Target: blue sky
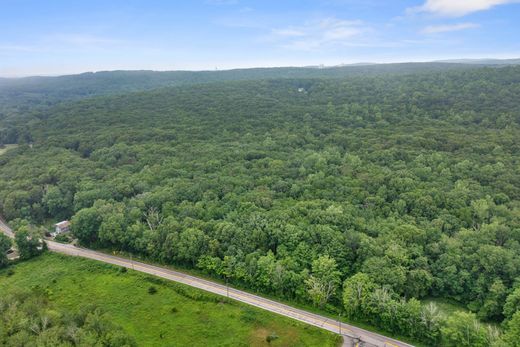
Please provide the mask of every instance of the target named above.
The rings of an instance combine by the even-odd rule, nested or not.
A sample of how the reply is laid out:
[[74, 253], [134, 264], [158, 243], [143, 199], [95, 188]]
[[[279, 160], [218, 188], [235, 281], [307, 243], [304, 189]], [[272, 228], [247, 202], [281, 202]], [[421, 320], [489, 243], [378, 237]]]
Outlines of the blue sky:
[[205, 70], [263, 66], [282, 66], [333, 65], [345, 63], [369, 62], [425, 61], [456, 58], [509, 58], [520, 57], [520, 0], [413, 0], [408, 1], [356, 0], [188, 0], [184, 1], [174, 0], [0, 0], [0, 76], [51, 75], [103, 70], [132, 69], [176, 70], [180, 69]]

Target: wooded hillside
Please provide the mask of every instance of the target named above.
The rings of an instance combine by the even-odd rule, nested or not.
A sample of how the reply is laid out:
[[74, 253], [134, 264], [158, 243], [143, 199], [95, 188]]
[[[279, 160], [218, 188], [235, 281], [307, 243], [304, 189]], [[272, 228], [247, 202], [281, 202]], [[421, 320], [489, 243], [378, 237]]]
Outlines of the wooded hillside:
[[[244, 287], [335, 312], [345, 310], [349, 317], [434, 345], [463, 346], [456, 338], [456, 322], [472, 328], [468, 346], [484, 346], [515, 341], [511, 321], [520, 319], [520, 81], [520, 66], [330, 78], [288, 78], [217, 82], [170, 87], [149, 91], [97, 97], [35, 110], [24, 125], [13, 123], [2, 134], [5, 144], [14, 140], [22, 145], [0, 156], [0, 211], [8, 220], [25, 219], [34, 223], [72, 218], [74, 232], [83, 245], [124, 250], [162, 262], [195, 268]], [[506, 334], [500, 340], [495, 330], [473, 324], [475, 317], [470, 314], [453, 319], [440, 317], [435, 307], [421, 305], [418, 300], [429, 297], [449, 298], [470, 309], [480, 320], [503, 324]]]

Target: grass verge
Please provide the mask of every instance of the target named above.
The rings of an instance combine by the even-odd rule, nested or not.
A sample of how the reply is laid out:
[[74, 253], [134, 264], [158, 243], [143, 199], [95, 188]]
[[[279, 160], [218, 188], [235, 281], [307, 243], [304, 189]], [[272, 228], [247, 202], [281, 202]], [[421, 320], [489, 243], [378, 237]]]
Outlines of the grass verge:
[[[96, 249], [97, 251], [116, 256], [128, 259], [131, 259], [145, 263], [162, 267], [181, 272], [211, 281], [217, 283], [226, 284], [225, 280], [209, 275], [206, 273], [195, 268], [189, 268], [160, 263], [150, 259], [141, 257], [124, 252], [105, 249]], [[234, 282], [231, 286], [236, 289], [240, 290], [285, 304], [290, 306], [314, 313], [336, 320], [340, 319], [338, 315], [305, 303], [290, 300], [252, 290], [249, 288], [238, 285]], [[341, 321], [344, 323], [353, 325], [360, 328], [396, 339], [416, 346], [417, 347], [428, 347], [424, 343], [412, 339], [408, 337], [390, 333], [384, 330], [373, 326], [365, 322], [344, 318], [346, 317], [341, 317]]]
[[[22, 288], [40, 287], [48, 292], [53, 305], [73, 310], [87, 304], [95, 304], [102, 308], [116, 324], [121, 326], [137, 340], [138, 346], [338, 346], [338, 336], [320, 329], [277, 315], [186, 286], [129, 270], [125, 272], [118, 267], [86, 259], [65, 256], [57, 254], [47, 253], [40, 257], [20, 263], [10, 268], [15, 273], [9, 275], [7, 269], [0, 271], [0, 295], [5, 292]], [[273, 340], [268, 342], [269, 335]]]

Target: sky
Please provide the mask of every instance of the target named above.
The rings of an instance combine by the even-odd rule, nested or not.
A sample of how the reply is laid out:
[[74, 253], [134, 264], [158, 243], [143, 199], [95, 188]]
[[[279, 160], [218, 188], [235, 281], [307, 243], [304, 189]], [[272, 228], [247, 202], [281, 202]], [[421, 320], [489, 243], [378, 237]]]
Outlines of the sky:
[[470, 58], [520, 58], [520, 0], [310, 0], [81, 0], [0, 0], [0, 76], [13, 77], [33, 75], [55, 75], [104, 70], [209, 70], [253, 67], [331, 65], [371, 62], [379, 63]]

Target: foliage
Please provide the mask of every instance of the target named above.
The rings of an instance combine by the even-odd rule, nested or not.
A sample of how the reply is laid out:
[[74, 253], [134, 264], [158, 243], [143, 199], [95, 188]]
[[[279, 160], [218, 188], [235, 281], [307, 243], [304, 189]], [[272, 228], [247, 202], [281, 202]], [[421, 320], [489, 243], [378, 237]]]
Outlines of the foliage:
[[518, 310], [512, 317], [510, 321], [507, 322], [507, 327], [505, 333], [503, 337], [503, 341], [509, 346], [514, 347], [520, 347], [520, 310]]
[[39, 255], [46, 249], [46, 245], [42, 238], [42, 232], [33, 226], [26, 222], [22, 222], [22, 224], [17, 230], [15, 234], [15, 241], [20, 257], [20, 259], [25, 260]]
[[58, 234], [54, 239], [54, 241], [62, 243], [70, 243], [72, 240], [70, 236], [64, 233], [60, 234]]
[[136, 346], [136, 342], [110, 320], [100, 309], [90, 306], [81, 307], [74, 312], [55, 309], [50, 302], [47, 294], [43, 290], [21, 291], [19, 289], [15, 292], [2, 293], [0, 300], [0, 341], [3, 346], [90, 346], [127, 347]]
[[460, 346], [469, 347], [484, 347], [492, 345], [493, 341], [489, 341], [489, 334], [485, 327], [480, 324], [477, 320], [475, 314], [457, 311], [447, 319], [447, 324], [442, 328], [443, 342], [445, 346], [450, 347]]
[[7, 252], [11, 247], [12, 243], [11, 239], [6, 236], [2, 233], [0, 233], [0, 268], [6, 267], [8, 264]]
[[503, 314], [504, 315], [506, 319], [511, 319], [512, 317], [516, 312], [520, 311], [520, 285], [517, 285], [516, 289], [509, 294], [504, 305], [504, 309]]
[[[49, 113], [48, 107], [64, 101], [77, 100], [102, 95], [122, 94], [126, 92], [148, 90], [168, 86], [177, 86], [216, 82], [266, 79], [271, 78], [330, 78], [389, 74], [396, 75], [416, 72], [421, 73], [431, 71], [466, 70], [476, 65], [440, 63], [415, 63], [413, 64], [392, 64], [336, 67], [324, 69], [316, 68], [304, 68], [238, 69], [226, 71], [203, 71], [199, 72], [185, 71], [170, 71], [166, 72], [146, 71], [110, 71], [53, 77], [33, 77], [12, 79], [0, 78], [0, 121], [4, 118], [12, 120], [15, 124], [30, 121], [40, 113]], [[8, 123], [8, 127], [0, 129], [0, 143], [13, 143], [17, 140], [26, 140], [30, 138], [23, 127], [17, 128]]]
[[[425, 313], [416, 300], [431, 296], [453, 300], [473, 311], [479, 319], [500, 323], [514, 315], [516, 304], [514, 289], [520, 275], [520, 113], [520, 67], [446, 69], [405, 67], [398, 73], [341, 74], [334, 70], [303, 75], [280, 69], [284, 78], [269, 79], [271, 72], [239, 72], [223, 81], [220, 75], [210, 83], [196, 84], [190, 76], [183, 85], [148, 91], [78, 100], [76, 92], [55, 97], [74, 101], [60, 103], [53, 99], [46, 108], [28, 107], [27, 118], [14, 111], [0, 121], [3, 137], [16, 140], [21, 146], [0, 156], [0, 211], [8, 219], [25, 218], [36, 224], [52, 219], [72, 219], [72, 231], [83, 245], [132, 252], [160, 262], [198, 269], [237, 285], [290, 300], [311, 303], [334, 312], [344, 305], [350, 316], [404, 334], [431, 341], [439, 338], [439, 325], [414, 330], [407, 322]], [[137, 87], [127, 75], [121, 91], [149, 89]], [[98, 89], [94, 94], [115, 94], [117, 85], [111, 91]], [[364, 301], [375, 303], [368, 311], [362, 309]], [[385, 317], [387, 305], [396, 313]], [[74, 80], [82, 91], [84, 80]], [[356, 285], [363, 289], [356, 297]], [[338, 288], [345, 283], [343, 294]]]
[[[274, 330], [279, 337], [276, 341], [271, 342], [271, 346], [337, 346], [336, 335], [328, 332], [254, 307], [223, 299], [219, 296], [190, 287], [131, 271], [122, 274], [117, 267], [90, 260], [47, 252], [42, 256], [18, 263], [6, 269], [0, 270], [0, 302], [9, 293], [21, 292], [21, 288], [39, 288], [48, 302], [47, 309], [63, 313], [65, 317], [82, 312], [82, 308], [94, 306], [102, 309], [101, 315], [114, 326], [114, 332], [120, 331], [133, 338], [138, 346], [265, 346], [267, 336]], [[147, 291], [151, 284], [158, 289], [156, 294], [150, 296]], [[6, 273], [8, 269], [14, 269], [15, 273], [9, 278]], [[67, 326], [72, 323], [73, 319], [66, 319]], [[249, 319], [241, 318], [246, 313]], [[94, 344], [87, 344], [83, 346], [97, 346]], [[57, 344], [46, 344], [51, 347]]]
[[341, 273], [337, 269], [336, 261], [328, 256], [321, 256], [312, 262], [312, 273], [305, 282], [308, 288], [307, 291], [312, 302], [319, 307], [323, 307], [337, 291], [339, 286]]
[[269, 344], [274, 341], [278, 339], [280, 337], [274, 332], [270, 334], [266, 337], [266, 340]]
[[375, 326], [396, 334], [404, 335], [427, 342], [430, 345], [436, 345], [440, 339], [440, 331], [442, 320], [437, 308], [435, 304], [426, 305], [422, 305], [418, 300], [414, 299], [407, 300], [401, 299], [389, 289], [378, 287], [367, 274], [359, 273], [345, 280], [343, 292], [343, 300], [347, 317], [353, 319], [362, 320], [370, 323]]

